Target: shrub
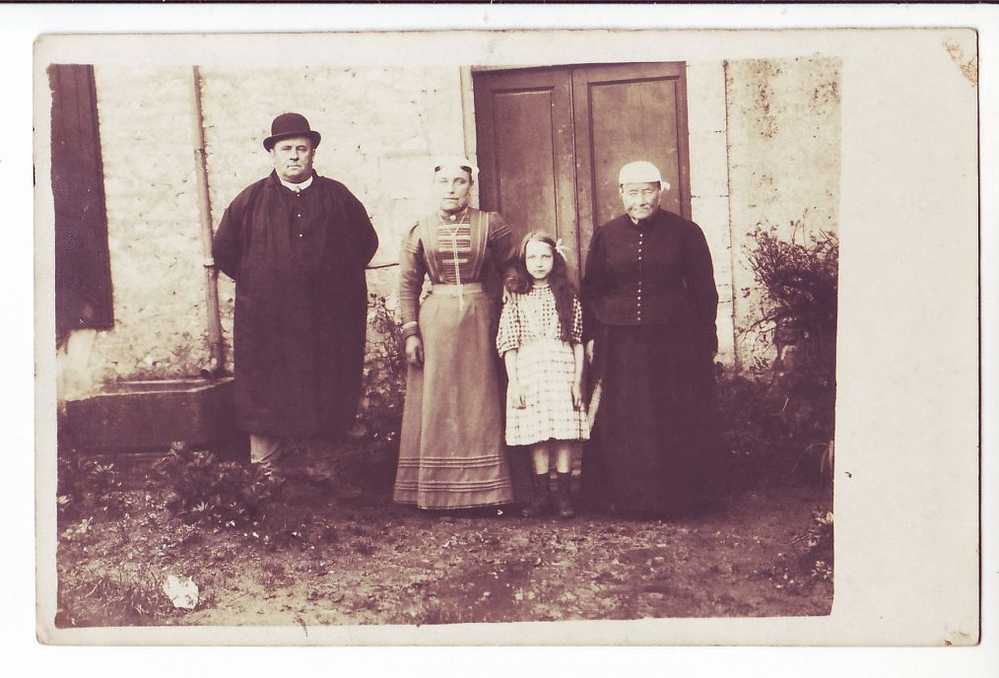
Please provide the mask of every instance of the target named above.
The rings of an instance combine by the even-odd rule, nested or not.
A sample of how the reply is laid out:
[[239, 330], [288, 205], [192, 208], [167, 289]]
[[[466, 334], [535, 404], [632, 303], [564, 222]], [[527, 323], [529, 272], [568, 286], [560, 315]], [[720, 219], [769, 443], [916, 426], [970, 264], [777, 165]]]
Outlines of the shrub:
[[[835, 234], [823, 231], [811, 236], [807, 245], [781, 239], [774, 228], [758, 227], [751, 235], [754, 243], [747, 256], [756, 281], [763, 293], [760, 305], [760, 317], [749, 327], [771, 341], [777, 349], [775, 369], [783, 368], [787, 358], [785, 347], [794, 346], [801, 350], [790, 367], [799, 374], [807, 373], [814, 379], [831, 383], [835, 380], [835, 349], [837, 317], [838, 271], [838, 239]], [[801, 222], [794, 222], [791, 227], [796, 234], [802, 227]]]
[[353, 432], [355, 438], [365, 438], [392, 446], [397, 443], [402, 417], [406, 375], [401, 326], [386, 297], [371, 293], [369, 301], [367, 343], [363, 373], [364, 378], [358, 420]]
[[[746, 331], [756, 333], [775, 348], [775, 361], [753, 365], [757, 376], [769, 375], [764, 388], [755, 387], [753, 399], [744, 405], [729, 403], [736, 419], [742, 417], [745, 421], [733, 423], [731, 431], [735, 437], [742, 436], [731, 450], [762, 448], [769, 442], [777, 453], [772, 457], [792, 474], [799, 470], [825, 473], [831, 461], [834, 428], [838, 266], [838, 240], [835, 234], [823, 231], [810, 237], [806, 244], [780, 239], [775, 228], [756, 227], [747, 257], [760, 292], [759, 318]], [[793, 235], [802, 231], [802, 222], [791, 223]], [[754, 386], [742, 385], [741, 390], [754, 390]]]
[[113, 462], [103, 461], [96, 458], [84, 458], [74, 449], [59, 455], [57, 466], [57, 519], [70, 519], [88, 512], [116, 515], [122, 510], [123, 503], [121, 499], [123, 488], [122, 476]]
[[242, 522], [261, 513], [282, 482], [259, 467], [250, 468], [237, 462], [220, 462], [211, 451], [191, 449], [183, 443], [174, 443], [168, 453], [155, 464], [154, 469], [171, 491], [166, 504], [170, 510], [194, 522], [210, 521], [219, 522]]

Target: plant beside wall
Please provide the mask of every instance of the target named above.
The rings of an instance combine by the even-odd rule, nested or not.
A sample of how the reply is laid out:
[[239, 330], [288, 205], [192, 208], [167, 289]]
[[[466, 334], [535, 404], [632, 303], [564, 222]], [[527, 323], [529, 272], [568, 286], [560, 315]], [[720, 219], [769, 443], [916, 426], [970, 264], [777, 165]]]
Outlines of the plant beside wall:
[[362, 397], [359, 404], [357, 421], [351, 431], [351, 437], [357, 440], [367, 439], [395, 450], [401, 425], [405, 386], [405, 367], [402, 351], [403, 341], [401, 327], [394, 308], [385, 296], [369, 294], [367, 341], [363, 371]]
[[192, 448], [181, 442], [176, 442], [153, 467], [167, 489], [166, 507], [189, 523], [203, 522], [240, 524], [258, 515], [267, 508], [280, 485], [281, 480], [260, 470], [237, 462], [219, 462], [212, 452]]
[[114, 463], [95, 458], [83, 458], [74, 449], [67, 453], [59, 455], [57, 471], [57, 518], [62, 522], [73, 519], [87, 513], [116, 517], [122, 510], [121, 496], [123, 489], [122, 475]]
[[[836, 342], [839, 244], [835, 234], [823, 230], [811, 236], [806, 244], [780, 238], [775, 228], [758, 227], [751, 235], [753, 243], [748, 253], [749, 263], [756, 283], [763, 292], [759, 309], [759, 317], [749, 328], [764, 339], [772, 342], [776, 350], [776, 358], [772, 366], [775, 376], [781, 376], [781, 372], [792, 371], [798, 376], [833, 382], [835, 377], [835, 346]], [[792, 223], [792, 233], [802, 231], [801, 221]]]
[[[758, 317], [743, 333], [772, 345], [772, 361], [758, 361], [751, 369], [756, 380], [730, 384], [729, 394], [746, 404], [738, 407], [732, 401], [729, 413], [733, 420], [728, 429], [735, 438], [733, 453], [749, 456], [752, 449], [769, 449], [772, 458], [791, 476], [803, 472], [815, 477], [829, 477], [833, 454], [839, 242], [835, 234], [823, 230], [800, 243], [793, 234], [790, 240], [781, 238], [776, 228], [759, 226], [750, 235], [752, 239], [747, 258], [760, 294]], [[791, 234], [803, 233], [803, 223], [799, 221], [791, 223]]]

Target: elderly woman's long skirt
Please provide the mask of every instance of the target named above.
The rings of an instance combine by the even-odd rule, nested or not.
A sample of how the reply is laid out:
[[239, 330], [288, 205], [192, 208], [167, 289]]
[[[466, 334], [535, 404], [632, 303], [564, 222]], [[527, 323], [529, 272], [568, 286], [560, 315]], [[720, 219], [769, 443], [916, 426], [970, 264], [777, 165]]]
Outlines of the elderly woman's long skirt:
[[583, 473], [588, 495], [603, 507], [668, 516], [680, 514], [715, 498], [719, 489], [719, 452], [713, 360], [683, 329], [648, 325], [640, 326], [605, 326], [597, 339], [599, 368], [602, 376], [602, 391], [591, 443], [588, 448]]
[[394, 501], [427, 509], [453, 509], [506, 504], [512, 501], [511, 481], [504, 444], [499, 368], [495, 345], [497, 311], [494, 302], [481, 290], [468, 291], [467, 286], [462, 302], [453, 294], [454, 288], [433, 292], [421, 305], [419, 319], [425, 357], [423, 369], [409, 367], [397, 473], [394, 488]]

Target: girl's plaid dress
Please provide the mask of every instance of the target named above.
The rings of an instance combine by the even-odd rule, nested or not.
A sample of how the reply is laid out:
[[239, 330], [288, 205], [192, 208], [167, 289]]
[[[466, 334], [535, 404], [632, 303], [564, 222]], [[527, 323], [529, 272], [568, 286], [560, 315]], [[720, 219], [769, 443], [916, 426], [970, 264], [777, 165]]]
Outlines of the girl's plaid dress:
[[[512, 293], [502, 309], [497, 338], [497, 349], [501, 356], [511, 350], [517, 350], [516, 374], [525, 393], [526, 409], [514, 408], [508, 391], [506, 411], [506, 441], [508, 445], [530, 445], [551, 440], [587, 440], [589, 435], [585, 408], [577, 409], [572, 404], [571, 386], [574, 375], [574, 358], [571, 344], [559, 339], [560, 329], [554, 296], [548, 284], [535, 286], [525, 294]], [[570, 336], [573, 343], [582, 343], [582, 308], [579, 300], [573, 298], [573, 318]]]

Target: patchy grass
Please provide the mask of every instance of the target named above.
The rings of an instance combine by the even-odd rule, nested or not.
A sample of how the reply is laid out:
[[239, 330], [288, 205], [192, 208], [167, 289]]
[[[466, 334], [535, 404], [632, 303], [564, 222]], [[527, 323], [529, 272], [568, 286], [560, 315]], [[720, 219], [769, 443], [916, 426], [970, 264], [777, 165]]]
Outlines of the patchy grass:
[[[824, 615], [832, 603], [830, 488], [812, 484], [773, 484], [736, 492], [714, 513], [672, 521], [631, 521], [583, 511], [575, 520], [542, 519], [427, 513], [392, 505], [388, 496], [392, 473], [391, 452], [354, 447], [345, 450], [311, 449], [299, 460], [273, 498], [243, 520], [206, 511], [192, 522], [190, 512], [167, 508], [172, 492], [152, 470], [111, 493], [121, 515], [95, 509], [60, 520], [57, 626], [113, 625], [440, 624], [460, 622], [665, 617]], [[161, 585], [169, 575], [192, 578], [200, 591], [194, 610], [175, 609]]]

